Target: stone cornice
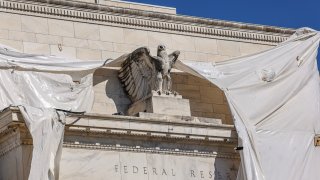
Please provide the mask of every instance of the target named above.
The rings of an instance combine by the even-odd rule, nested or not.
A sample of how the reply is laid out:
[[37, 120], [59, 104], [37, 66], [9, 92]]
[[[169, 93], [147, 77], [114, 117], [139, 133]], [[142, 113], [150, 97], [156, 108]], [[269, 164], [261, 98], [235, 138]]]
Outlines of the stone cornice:
[[109, 151], [126, 151], [142, 153], [164, 154], [174, 155], [191, 156], [209, 157], [213, 157], [229, 159], [240, 159], [239, 155], [237, 153], [209, 152], [188, 151], [181, 150], [177, 149], [167, 149], [147, 148], [142, 147], [126, 146], [117, 146], [94, 144], [81, 143], [69, 142], [64, 142], [63, 146], [69, 148], [89, 149], [93, 149]]
[[135, 129], [113, 128], [88, 127], [88, 126], [72, 126], [66, 125], [66, 134], [85, 134], [89, 136], [97, 137], [116, 136], [120, 136], [132, 138], [139, 137], [148, 137], [152, 139], [166, 141], [186, 140], [190, 142], [193, 141], [199, 143], [216, 144], [227, 145], [225, 146], [234, 145], [238, 142], [236, 137], [227, 137], [217, 136], [198, 134], [179, 133], [144, 130]]
[[20, 136], [19, 138], [18, 128], [16, 127], [10, 126], [12, 127], [9, 127], [5, 130], [1, 132], [0, 133], [0, 157], [4, 156], [6, 154], [16, 148], [20, 146], [21, 145]]
[[0, 0], [0, 9], [17, 11], [17, 13], [21, 12], [30, 13], [34, 13], [37, 15], [49, 16], [55, 18], [90, 21], [90, 23], [104, 24], [105, 23], [117, 26], [121, 26], [140, 29], [149, 29], [155, 31], [169, 31], [173, 33], [184, 34], [189, 34], [197, 36], [204, 36], [210, 38], [220, 38], [245, 41], [251, 41], [259, 43], [276, 44], [287, 39], [295, 30], [291, 29], [267, 26], [249, 24], [234, 22], [218, 20], [176, 15], [131, 9], [93, 4], [73, 1], [51, 0]]
[[[237, 141], [237, 137], [232, 135], [227, 135], [220, 131], [234, 131], [234, 127], [230, 125], [213, 124], [173, 121], [168, 121], [135, 117], [119, 116], [95, 114], [86, 115], [74, 114], [69, 114], [66, 121], [64, 147], [71, 148], [75, 148], [94, 149], [110, 151], [125, 151], [143, 153], [152, 153], [187, 156], [213, 157], [222, 158], [239, 159], [239, 154], [229, 150], [236, 146]], [[0, 134], [0, 157], [21, 145], [32, 145], [32, 140], [24, 123], [23, 118], [20, 114], [19, 109], [12, 107], [0, 112], [0, 116], [10, 116], [10, 122], [4, 126]], [[169, 147], [149, 147], [137, 146], [133, 144], [126, 144], [124, 141], [128, 140], [142, 142], [148, 140], [152, 142], [158, 142], [180, 144], [186, 146], [195, 147], [195, 150], [189, 149], [177, 149]], [[150, 130], [150, 126], [146, 124], [160, 125], [169, 124], [172, 129], [161, 131], [164, 127], [154, 130]], [[175, 131], [175, 126], [180, 126], [183, 128], [203, 128], [195, 130], [195, 132], [188, 130], [184, 132]], [[95, 141], [87, 141], [75, 142], [73, 137], [85, 137], [88, 139], [95, 139]], [[117, 139], [118, 144], [102, 142], [98, 139]], [[211, 147], [213, 146], [219, 147], [219, 151], [204, 149], [200, 147]], [[133, 123], [129, 127], [119, 124], [125, 121]], [[215, 130], [216, 133], [204, 133], [205, 129]], [[143, 126], [137, 126], [139, 122]], [[221, 149], [229, 149], [225, 151]]]
[[75, 114], [71, 113], [67, 116], [71, 117], [82, 118], [100, 120], [124, 121], [141, 122], [141, 123], [152, 124], [165, 124], [189, 127], [207, 128], [220, 129], [224, 129], [228, 130], [235, 131], [235, 129], [234, 125], [222, 124], [205, 123], [189, 121], [181, 120], [169, 120], [171, 119], [166, 120], [162, 120], [155, 118], [144, 118], [132, 116], [111, 115], [105, 114], [88, 113], [82, 114]]
[[178, 15], [146, 11], [131, 9], [115, 7], [105, 6], [97, 4], [73, 1], [49, 0], [26, 0], [30, 1], [60, 5], [70, 7], [74, 7], [101, 11], [106, 12], [122, 14], [138, 16], [146, 17], [151, 18], [157, 18], [165, 20], [181, 22], [185, 22], [194, 24], [225, 27], [241, 29], [261, 31], [269, 32], [273, 33], [290, 34], [294, 33], [294, 30], [285, 28], [275, 27], [270, 26], [258, 25], [243, 23], [220, 20], [201, 18], [188, 16]]

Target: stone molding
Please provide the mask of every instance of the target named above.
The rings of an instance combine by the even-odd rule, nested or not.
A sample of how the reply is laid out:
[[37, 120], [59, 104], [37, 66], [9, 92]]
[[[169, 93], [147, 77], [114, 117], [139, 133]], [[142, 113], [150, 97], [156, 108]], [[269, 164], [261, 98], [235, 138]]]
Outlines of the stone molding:
[[115, 7], [72, 1], [50, 0], [27, 0], [23, 1], [19, 0], [0, 0], [0, 11], [12, 11], [15, 13], [26, 14], [26, 13], [38, 16], [63, 19], [75, 21], [89, 21], [90, 23], [103, 24], [109, 24], [115, 26], [119, 26], [140, 29], [148, 29], [154, 31], [166, 32], [193, 35], [196, 36], [203, 36], [209, 38], [217, 38], [252, 42], [266, 44], [276, 44], [284, 41], [296, 30], [292, 29], [249, 24], [234, 22], [185, 16], [160, 13]]
[[[65, 129], [65, 136], [69, 137], [76, 136], [85, 136], [95, 138], [104, 138], [121, 137], [134, 140], [144, 139], [148, 138], [157, 141], [170, 142], [185, 141], [191, 144], [197, 144], [207, 146], [216, 145], [220, 147], [224, 147], [233, 148], [237, 142], [237, 137], [233, 136], [210, 135], [198, 133], [180, 133], [168, 131], [152, 131], [148, 129], [131, 129], [112, 127], [98, 125], [85, 126], [74, 123], [67, 123]], [[238, 159], [239, 157], [237, 153], [229, 152], [210, 152], [194, 150], [172, 149], [155, 148], [149, 148], [137, 146], [131, 146], [103, 144], [98, 143], [94, 144], [87, 142], [72, 142], [69, 140], [65, 140], [63, 147], [93, 149], [128, 151], [150, 153], [173, 154], [189, 156], [199, 156], [225, 158]], [[2, 130], [0, 133], [0, 157], [6, 154], [12, 150], [22, 145], [32, 145], [32, 140], [24, 123], [21, 115], [19, 109], [12, 107], [0, 113], [2, 117], [8, 116], [10, 120], [8, 124], [2, 126]], [[84, 118], [89, 120], [100, 119], [102, 122], [110, 120], [122, 122], [125, 121], [137, 122], [145, 124], [168, 124], [187, 127], [198, 127], [214, 129], [228, 130], [233, 131], [235, 126], [229, 125], [215, 124], [173, 121], [170, 120], [166, 121], [162, 120], [145, 118], [122, 116], [91, 114], [69, 114], [68, 118], [75, 118], [77, 122]], [[68, 119], [67, 122], [71, 122]], [[3, 145], [2, 142], [6, 142]]]
[[93, 149], [109, 151], [126, 151], [144, 153], [162, 154], [173, 155], [193, 156], [208, 157], [212, 157], [230, 159], [240, 159], [239, 155], [236, 153], [229, 153], [205, 152], [189, 151], [185, 151], [177, 149], [164, 149], [148, 148], [132, 146], [117, 146], [94, 144], [89, 144], [70, 142], [64, 142], [63, 147], [70, 148], [89, 149]]
[[16, 127], [9, 127], [9, 128], [1, 132], [0, 133], [0, 158], [21, 145], [21, 141], [19, 136], [18, 138], [18, 128]]
[[223, 144], [228, 145], [232, 145], [236, 144], [238, 138], [234, 137], [225, 137], [208, 135], [194, 134], [181, 133], [167, 132], [156, 131], [144, 130], [135, 129], [115, 128], [106, 128], [92, 127], [78, 126], [74, 126], [66, 125], [66, 134], [70, 133], [83, 134], [100, 137], [104, 137], [108, 135], [114, 135], [119, 136], [124, 135], [134, 137], [150, 137], [156, 139], [158, 138], [162, 140], [181, 140], [196, 141], [204, 143]]
[[[153, 139], [153, 141], [168, 143], [177, 142], [187, 142], [191, 145], [211, 146], [215, 146], [223, 148], [231, 149], [236, 146], [237, 140], [237, 136], [224, 136], [218, 133], [217, 135], [213, 134], [211, 135], [199, 133], [180, 133], [168, 131], [149, 130], [148, 128], [138, 129], [132, 129], [104, 126], [102, 124], [98, 125], [85, 126], [67, 122], [65, 130], [65, 137], [71, 137], [84, 136], [90, 138], [110, 138], [121, 137], [125, 139], [137, 140], [146, 139]], [[237, 153], [232, 151], [224, 152], [203, 151], [199, 149], [193, 150], [176, 149], [172, 148], [149, 147], [145, 147], [116, 144], [104, 144], [88, 142], [76, 142], [66, 138], [64, 142], [64, 147], [75, 148], [95, 149], [124, 151], [148, 153], [154, 153], [169, 154], [189, 156], [199, 156], [225, 158], [238, 159], [239, 157]], [[9, 115], [11, 118], [11, 122], [3, 127], [1, 133], [0, 131], [0, 157], [6, 154], [16, 148], [22, 145], [32, 145], [32, 140], [25, 125], [18, 109], [16, 108], [9, 108], [0, 114], [1, 115]], [[213, 129], [229, 130], [233, 132], [234, 128], [232, 125], [218, 125], [202, 123], [182, 122], [176, 121], [176, 122], [134, 117], [120, 116], [105, 116], [96, 114], [92, 115], [69, 114], [69, 116], [76, 117], [77, 122], [85, 118], [91, 121], [99, 118], [103, 121], [114, 120], [121, 122], [125, 120], [133, 122], [139, 122], [145, 124], [168, 124], [189, 127], [203, 127]]]
[[[98, 126], [76, 124], [82, 119], [100, 119], [104, 121], [109, 120], [116, 122], [130, 121], [136, 123], [159, 125], [163, 124], [167, 124], [186, 127], [199, 127], [203, 128], [227, 130], [234, 131], [234, 126], [230, 125], [199, 123], [176, 121], [166, 121], [154, 119], [147, 119], [136, 117], [120, 116], [102, 115], [94, 114], [86, 115], [70, 115], [74, 118], [77, 117], [74, 122], [78, 122], [76, 123], [71, 123], [67, 120], [65, 135], [67, 137], [78, 137], [87, 136], [93, 138], [113, 139], [115, 137], [120, 137], [124, 139], [129, 139], [135, 141], [140, 141], [144, 139], [152, 139], [152, 141], [163, 142], [187, 142], [194, 145], [226, 147], [231, 149], [236, 146], [237, 138], [232, 136], [229, 137], [217, 135], [212, 135], [197, 133], [180, 133], [168, 131], [164, 131], [150, 130], [146, 128], [142, 129], [138, 128], [132, 128], [128, 129], [123, 127], [120, 128], [116, 127], [104, 127], [100, 122]], [[119, 144], [114, 145], [88, 142], [79, 142], [65, 139], [63, 146], [69, 148], [94, 149], [110, 151], [125, 151], [129, 152], [152, 153], [188, 156], [193, 156], [212, 157], [232, 159], [239, 159], [239, 155], [235, 152], [212, 152], [197, 150], [190, 150], [167, 148], [163, 149], [159, 147], [153, 147], [131, 146]]]
[[[111, 115], [103, 114], [91, 113], [79, 114], [75, 114], [71, 113], [67, 116], [77, 118], [91, 119], [110, 120], [117, 121], [121, 121], [128, 120], [128, 121], [144, 123], [149, 124], [165, 124], [181, 126], [189, 127], [208, 128], [221, 129], [225, 129], [235, 131], [235, 129], [234, 125], [222, 124], [217, 124], [193, 122], [191, 118], [189, 119], [186, 115], [185, 120], [170, 120], [169, 118], [166, 120], [153, 118], [144, 118], [132, 116]], [[74, 124], [69, 124], [72, 125]]]

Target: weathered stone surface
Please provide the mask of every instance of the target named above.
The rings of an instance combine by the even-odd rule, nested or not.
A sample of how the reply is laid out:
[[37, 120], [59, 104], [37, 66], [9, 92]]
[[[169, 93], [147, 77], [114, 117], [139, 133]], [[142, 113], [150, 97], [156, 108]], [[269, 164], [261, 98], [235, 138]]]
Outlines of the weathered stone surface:
[[229, 109], [227, 105], [223, 105], [215, 104], [213, 106], [214, 112], [224, 114], [231, 114]]
[[49, 34], [54, 35], [69, 37], [74, 37], [74, 27], [73, 22], [61, 20], [49, 19], [48, 20]]
[[23, 52], [23, 45], [22, 41], [11, 40], [1, 39], [0, 38], [0, 43], [6, 46], [8, 46], [17, 50], [21, 52]]
[[93, 113], [97, 113], [104, 114], [104, 113], [108, 114], [112, 114], [117, 111], [115, 106], [109, 106], [109, 108], [107, 108], [108, 104], [104, 103], [95, 102], [92, 108], [91, 112]]
[[123, 53], [111, 51], [102, 51], [102, 59], [105, 60], [111, 58], [111, 59], [115, 59], [121, 56], [122, 54], [123, 56]]
[[113, 43], [115, 53], [116, 52], [122, 52], [122, 56], [123, 54], [124, 53], [128, 53], [133, 51], [138, 48], [139, 48], [139, 45], [125, 44]]
[[16, 14], [0, 12], [0, 29], [4, 29], [11, 30], [21, 31], [21, 16]]
[[135, 44], [141, 46], [147, 46], [148, 44], [148, 35], [147, 37], [148, 32], [146, 31], [136, 30], [128, 29], [124, 29], [123, 34], [124, 32], [124, 41], [129, 44]]
[[77, 48], [77, 57], [78, 59], [87, 60], [100, 60], [101, 58], [101, 51], [99, 50], [95, 50], [83, 48]]
[[240, 43], [240, 49], [241, 55], [247, 55], [256, 53], [261, 51], [266, 50], [272, 47], [272, 46], [261, 45], [257, 44], [247, 43]]
[[89, 47], [88, 42], [86, 39], [79, 39], [75, 38], [63, 37], [63, 45], [66, 46], [74, 47], [83, 48], [87, 48]]
[[85, 23], [74, 23], [75, 35], [76, 38], [85, 39], [96, 40], [100, 40], [100, 29], [98, 25], [94, 25]]
[[[183, 98], [189, 99], [196, 100], [200, 99], [200, 87], [195, 85], [181, 84], [177, 84], [176, 88], [174, 89], [178, 92], [183, 96]], [[179, 82], [178, 80], [177, 82]]]
[[28, 16], [21, 16], [22, 27], [22, 31], [26, 32], [39, 33], [44, 34], [48, 34], [49, 30], [48, 24], [48, 20], [45, 18], [36, 17]]
[[160, 44], [165, 44], [168, 49], [172, 49], [176, 48], [172, 46], [172, 39], [170, 34], [155, 32], [153, 32], [149, 31], [148, 34], [148, 39], [149, 47], [152, 48], [156, 49], [156, 47]]
[[[62, 153], [63, 155], [61, 159], [60, 166], [60, 175], [59, 179], [63, 179], [67, 180], [76, 179], [80, 180], [91, 179], [100, 179], [103, 177], [107, 177], [114, 180], [121, 179], [121, 174], [115, 173], [107, 173], [110, 172], [114, 172], [114, 165], [108, 165], [104, 162], [114, 162], [116, 165], [119, 161], [119, 152], [111, 152], [95, 150], [91, 151], [86, 149], [80, 149], [64, 148]], [[92, 158], [92, 153], [103, 155], [99, 158]], [[89, 164], [95, 164], [95, 168], [90, 168]], [[82, 167], [84, 168], [81, 173], [77, 167]], [[82, 158], [79, 158], [80, 153]], [[87, 159], [86, 162], [82, 160]], [[82, 173], [85, 171], [87, 173]]]
[[195, 38], [195, 47], [197, 52], [201, 52], [206, 53], [216, 54], [218, 53], [217, 44], [217, 40], [213, 39], [199, 38]]
[[238, 42], [222, 40], [217, 40], [218, 50], [219, 55], [229, 56], [233, 57], [242, 55], [241, 54], [240, 49], [240, 43]]
[[54, 55], [59, 57], [63, 57], [67, 58], [76, 59], [76, 48], [74, 47], [62, 46], [61, 45], [59, 49], [59, 45], [50, 45], [51, 55]]
[[61, 44], [63, 43], [62, 38], [61, 36], [46, 35], [40, 34], [36, 34], [36, 40], [38, 43], [51, 44], [49, 45], [54, 44]]
[[190, 106], [193, 111], [208, 112], [213, 112], [213, 109], [212, 104], [208, 103], [192, 102], [191, 101]]
[[200, 98], [200, 95], [198, 90], [177, 90], [183, 97], [183, 98], [198, 102]]
[[195, 85], [181, 84], [177, 84], [177, 90], [180, 91], [180, 90], [183, 91], [189, 91], [187, 90], [195, 91], [199, 91], [200, 89], [200, 87]]
[[[217, 159], [213, 157], [203, 157], [179, 156], [164, 154], [145, 153], [133, 152], [101, 151], [90, 149], [82, 149], [64, 148], [62, 154], [60, 176], [61, 179], [73, 179], [75, 178], [81, 180], [90, 179], [98, 179], [101, 177], [107, 177], [114, 180], [164, 180], [182, 180], [205, 179], [214, 179], [216, 177], [223, 179], [236, 179], [238, 160], [230, 159]], [[80, 160], [78, 157], [80, 153], [86, 161]], [[98, 167], [93, 169], [90, 168], [94, 164]]]
[[[109, 42], [96, 41], [92, 40], [88, 40], [88, 46], [90, 49], [94, 49], [101, 50], [109, 51], [113, 52], [113, 43]], [[110, 56], [109, 58], [111, 58]]]
[[178, 35], [172, 35], [172, 46], [176, 48], [174, 49], [178, 49], [182, 51], [190, 51], [194, 52], [195, 50], [195, 41], [192, 37], [188, 36]]
[[144, 112], [139, 112], [138, 115], [138, 117], [149, 119], [167, 120], [169, 120], [172, 122], [179, 122], [183, 121], [185, 122], [202, 123], [221, 124], [222, 124], [221, 119], [208, 118], [200, 117], [189, 116], [175, 115], [160, 114]]
[[124, 113], [123, 114], [127, 111], [128, 107], [131, 102], [123, 90], [122, 86], [117, 77], [118, 72], [117, 70], [109, 69], [98, 69], [94, 74], [93, 85], [94, 83], [95, 100], [95, 104], [92, 110], [92, 112], [97, 113], [108, 114], [112, 114], [120, 112]]
[[166, 97], [166, 95], [162, 95], [158, 96], [157, 95], [153, 95], [145, 100], [139, 101], [131, 105], [128, 111], [129, 116], [130, 115], [134, 115], [140, 112], [146, 112], [160, 114], [172, 115], [187, 116], [191, 116], [189, 101], [190, 100], [174, 97]]
[[224, 96], [223, 92], [220, 89], [212, 87], [201, 87], [200, 91], [201, 99], [202, 102], [205, 102], [219, 104], [224, 104], [223, 96]]
[[4, 30], [0, 29], [0, 39], [8, 39], [9, 35], [9, 31], [8, 30]]
[[110, 26], [100, 26], [100, 40], [104, 41], [120, 43], [124, 43], [124, 32], [123, 28], [114, 27]]
[[31, 42], [36, 42], [36, 38], [34, 33], [23, 32], [19, 31], [9, 31], [9, 39], [22, 41]]
[[23, 44], [24, 48], [24, 52], [26, 53], [35, 54], [39, 54], [50, 55], [50, 48], [48, 44], [33, 43], [25, 42]]
[[208, 58], [206, 53], [189, 52], [188, 52], [184, 52], [184, 60], [195, 61], [203, 61], [203, 62], [207, 61]]

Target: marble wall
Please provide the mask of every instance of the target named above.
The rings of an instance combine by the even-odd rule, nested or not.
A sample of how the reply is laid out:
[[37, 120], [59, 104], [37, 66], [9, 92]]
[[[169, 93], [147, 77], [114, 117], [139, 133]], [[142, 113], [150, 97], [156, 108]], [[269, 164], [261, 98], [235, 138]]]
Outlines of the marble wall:
[[237, 175], [239, 160], [237, 159], [223, 159], [212, 157], [204, 157], [162, 154], [141, 153], [131, 152], [121, 152], [81, 149], [63, 148], [63, 155], [60, 164], [60, 179], [68, 180], [75, 179], [79, 180], [94, 179], [102, 179], [101, 177], [114, 180], [175, 180], [179, 179], [188, 180], [200, 180], [198, 179], [208, 180], [212, 179], [217, 180], [235, 180]]

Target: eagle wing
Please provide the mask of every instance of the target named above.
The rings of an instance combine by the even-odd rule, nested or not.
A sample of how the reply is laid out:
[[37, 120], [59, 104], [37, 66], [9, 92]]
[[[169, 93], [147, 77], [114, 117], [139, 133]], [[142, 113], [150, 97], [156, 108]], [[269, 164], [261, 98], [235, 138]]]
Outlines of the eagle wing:
[[168, 56], [169, 58], [170, 63], [171, 67], [174, 65], [178, 58], [180, 54], [180, 51], [175, 51]]
[[118, 75], [119, 78], [122, 83], [125, 90], [132, 101], [135, 102], [143, 98], [149, 94], [153, 88], [156, 77], [156, 71], [154, 63], [156, 59], [150, 55], [149, 49], [145, 47], [142, 47], [137, 49], [130, 54], [128, 56], [122, 64], [121, 68]]

